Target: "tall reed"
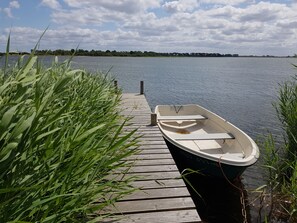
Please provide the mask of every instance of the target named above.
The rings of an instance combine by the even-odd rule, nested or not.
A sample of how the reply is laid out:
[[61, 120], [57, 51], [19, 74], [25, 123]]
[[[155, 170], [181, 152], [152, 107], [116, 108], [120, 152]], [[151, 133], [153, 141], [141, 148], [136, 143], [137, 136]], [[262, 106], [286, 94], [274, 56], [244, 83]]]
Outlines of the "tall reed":
[[123, 128], [126, 124], [126, 120], [119, 115], [120, 94], [115, 92], [112, 81], [104, 75], [98, 74], [91, 74], [81, 69], [71, 70], [69, 61], [59, 64], [55, 61], [50, 68], [43, 68], [37, 64], [38, 59], [33, 53], [27, 58], [21, 57], [14, 67], [8, 68], [7, 63], [0, 71], [0, 222], [80, 222], [90, 220], [87, 214], [99, 210], [112, 203], [133, 189], [128, 185], [132, 178], [126, 178], [120, 181], [107, 180], [107, 176], [116, 170], [124, 170], [131, 165], [122, 159], [136, 152], [131, 147], [135, 148], [136, 142], [134, 131], [124, 133]]
[[290, 222], [297, 222], [297, 139], [297, 76], [294, 76], [291, 81], [283, 83], [280, 87], [278, 100], [275, 104], [276, 112], [284, 130], [283, 143], [279, 145], [275, 143], [275, 138], [270, 134], [264, 141], [262, 145], [264, 158], [264, 165], [267, 174], [266, 177], [267, 185], [266, 189], [268, 197], [269, 209], [267, 219], [271, 221], [281, 219]]
[[285, 83], [281, 86], [279, 93], [278, 103], [276, 104], [276, 108], [279, 119], [281, 121], [283, 128], [286, 133], [285, 137], [286, 151], [286, 158], [290, 161], [296, 160], [297, 152], [297, 96], [297, 75], [292, 78], [292, 80]]

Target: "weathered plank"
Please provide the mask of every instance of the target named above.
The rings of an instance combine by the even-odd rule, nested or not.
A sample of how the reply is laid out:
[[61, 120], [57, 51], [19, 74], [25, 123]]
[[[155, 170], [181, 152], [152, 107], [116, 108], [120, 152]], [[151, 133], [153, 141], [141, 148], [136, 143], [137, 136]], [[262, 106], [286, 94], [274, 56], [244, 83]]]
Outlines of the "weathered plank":
[[140, 134], [142, 133], [139, 134], [142, 135], [143, 139], [147, 140], [151, 139], [150, 140], [160, 141], [158, 140], [163, 140], [161, 133], [153, 133], [143, 132], [145, 133]]
[[155, 189], [139, 190], [131, 194], [122, 199], [121, 201], [136, 200], [154, 199], [159, 198], [170, 198], [185, 197], [189, 197], [189, 192], [187, 188], [185, 187], [180, 187], [176, 188], [162, 188], [158, 189], [154, 188]]
[[137, 188], [145, 189], [162, 188], [174, 187], [177, 188], [181, 187], [185, 187], [184, 181], [181, 179], [164, 179], [158, 180], [154, 179], [156, 180], [137, 181], [133, 182], [132, 185], [133, 186]]
[[160, 172], [169, 172], [176, 171], [178, 170], [175, 164], [170, 164], [172, 165], [143, 165], [135, 166], [128, 168], [120, 168], [114, 173], [121, 173], [125, 171], [127, 171], [130, 173], [143, 173]]
[[173, 159], [160, 159], [156, 160], [155, 159], [151, 160], [143, 160], [131, 161], [134, 162], [134, 166], [139, 166], [156, 165], [175, 165], [175, 163]]
[[141, 145], [166, 145], [164, 140], [162, 141], [163, 140], [155, 141], [151, 141], [144, 139], [143, 140], [140, 144]]
[[169, 172], [174, 171], [178, 171], [176, 165], [154, 165], [152, 166], [136, 166], [132, 167], [129, 171], [132, 173], [136, 173], [153, 172], [157, 172], [164, 171]]
[[138, 148], [143, 150], [148, 149], [167, 149], [167, 145], [166, 144], [163, 144], [159, 145], [142, 145]]
[[135, 192], [134, 193], [124, 197], [121, 201], [134, 200], [143, 200], [161, 198], [171, 198], [184, 197], [188, 197], [189, 193], [186, 187], [179, 187], [177, 188], [162, 188], [158, 189], [154, 188], [155, 189], [149, 189], [139, 190]]
[[201, 221], [197, 219], [197, 211], [193, 209], [189, 209], [191, 210], [184, 210], [162, 211], [158, 211], [145, 213], [131, 214], [119, 215], [112, 217], [111, 217], [99, 222], [106, 223], [116, 222], [119, 223], [141, 223], [145, 222], [154, 223], [167, 223], [193, 222], [191, 223], [198, 222], [196, 223], [201, 222]]
[[137, 173], [128, 173], [124, 175], [125, 174], [115, 174], [106, 178], [106, 179], [115, 181], [118, 180], [124, 180], [130, 178], [134, 178], [137, 180], [157, 180], [176, 179], [180, 179], [181, 177], [180, 173], [177, 171], [173, 171], [171, 172], [155, 172]]
[[165, 159], [172, 158], [172, 157], [170, 153], [168, 154], [145, 154], [133, 155], [125, 159], [126, 160], [141, 160], [156, 159]]
[[140, 150], [139, 154], [166, 154], [171, 153], [167, 150], [169, 149], [146, 149], [144, 150]]
[[190, 198], [192, 197], [184, 197], [182, 198], [171, 198], [159, 199], [137, 200], [129, 201], [117, 202], [114, 206], [110, 206], [101, 212], [99, 214], [110, 213], [123, 214], [127, 213], [142, 212], [156, 211], [167, 210], [181, 210], [193, 208], [194, 204], [192, 199]]

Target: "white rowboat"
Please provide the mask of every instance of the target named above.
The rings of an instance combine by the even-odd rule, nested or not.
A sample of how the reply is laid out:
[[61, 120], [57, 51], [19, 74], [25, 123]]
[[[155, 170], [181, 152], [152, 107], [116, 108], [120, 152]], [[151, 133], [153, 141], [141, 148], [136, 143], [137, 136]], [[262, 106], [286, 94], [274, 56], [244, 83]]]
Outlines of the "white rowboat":
[[219, 116], [198, 105], [181, 105], [177, 106], [167, 105], [159, 105], [154, 109], [157, 116], [157, 122], [159, 127], [168, 146], [171, 151], [185, 157], [189, 168], [201, 171], [204, 174], [216, 177], [226, 177], [231, 180], [241, 175], [246, 168], [254, 164], [259, 159], [259, 150], [255, 142], [244, 132]]

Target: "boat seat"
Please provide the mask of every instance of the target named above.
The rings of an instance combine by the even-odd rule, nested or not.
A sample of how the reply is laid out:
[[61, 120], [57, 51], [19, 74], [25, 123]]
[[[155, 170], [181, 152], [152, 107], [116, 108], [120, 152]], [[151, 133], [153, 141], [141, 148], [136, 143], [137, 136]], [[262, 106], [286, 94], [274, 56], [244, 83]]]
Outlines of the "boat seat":
[[158, 120], [172, 120], [170, 121], [179, 120], [203, 120], [208, 119], [204, 116], [200, 115], [179, 115], [175, 116], [173, 115], [171, 116], [160, 116], [159, 115]]
[[181, 134], [173, 136], [172, 138], [176, 140], [216, 140], [235, 139], [235, 137], [230, 133], [206, 133], [204, 134]]

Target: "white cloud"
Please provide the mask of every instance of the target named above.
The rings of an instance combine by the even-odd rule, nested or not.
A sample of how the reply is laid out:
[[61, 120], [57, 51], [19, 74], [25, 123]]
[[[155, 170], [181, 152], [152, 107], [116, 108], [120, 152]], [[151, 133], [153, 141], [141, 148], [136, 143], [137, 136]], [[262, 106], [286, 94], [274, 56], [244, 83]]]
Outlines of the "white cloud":
[[181, 12], [192, 11], [199, 6], [198, 1], [199, 0], [177, 0], [173, 1], [165, 2], [162, 7], [169, 12], [173, 13], [177, 12]]
[[116, 0], [118, 1], [103, 0], [64, 0], [66, 4], [71, 7], [76, 8], [91, 7], [99, 9], [104, 9], [109, 11], [109, 10], [114, 12], [135, 13], [140, 13], [144, 11], [149, 8], [152, 8], [159, 7], [160, 4], [158, 0]]
[[11, 11], [11, 8], [5, 8], [2, 10], [7, 17], [12, 18], [13, 18], [13, 15]]
[[10, 8], [20, 8], [20, 5], [18, 1], [11, 1], [9, 5]]
[[59, 4], [58, 0], [42, 0], [41, 5], [43, 5], [53, 9], [60, 9], [61, 7], [60, 2]]
[[[90, 49], [98, 49], [98, 46], [106, 46], [106, 49], [111, 49], [115, 46], [120, 43], [121, 45], [126, 42], [131, 40], [131, 42], [136, 41], [140, 41], [138, 32], [126, 31], [119, 29], [115, 31], [100, 31], [96, 29], [86, 29], [70, 27], [67, 29], [48, 29], [42, 39], [40, 45], [40, 49], [67, 49], [76, 48], [79, 44], [81, 48]], [[11, 50], [18, 50], [29, 49], [33, 48], [44, 31], [44, 30], [28, 27], [14, 27], [10, 29], [5, 29], [3, 33], [0, 33], [1, 39], [7, 39], [8, 33], [11, 33]], [[6, 42], [4, 41], [0, 43], [2, 48]]]
[[239, 9], [229, 5], [221, 7], [217, 8], [214, 8], [207, 11], [205, 11], [205, 15], [206, 13], [209, 17], [220, 18], [232, 19], [232, 17], [233, 17], [239, 13], [240, 13]]
[[101, 25], [104, 18], [104, 14], [99, 11], [95, 8], [86, 8], [84, 9], [77, 9], [69, 11], [61, 10], [62, 11], [57, 11], [52, 14], [52, 18], [55, 23], [62, 24], [72, 25], [73, 24], [79, 24], [79, 26], [86, 25], [86, 24], [90, 25], [94, 24]]
[[260, 3], [252, 5], [244, 9], [240, 10], [243, 14], [238, 14], [239, 19], [243, 22], [250, 21], [256, 21], [265, 22], [274, 21], [278, 19], [282, 19], [285, 14], [290, 10], [287, 6], [283, 4], [260, 2]]
[[123, 23], [130, 21], [140, 16], [147, 14], [147, 10], [160, 6], [159, 0], [121, 0], [117, 1], [103, 0], [88, 0], [84, 1], [78, 0], [64, 0], [68, 7], [62, 10], [58, 10], [54, 11], [51, 15], [53, 22], [63, 25], [70, 24], [78, 24], [84, 26], [100, 26], [105, 23], [114, 24], [115, 28], [121, 27]]
[[11, 1], [8, 6], [9, 7], [6, 7], [1, 10], [0, 9], [0, 13], [2, 11], [5, 15], [5, 16], [9, 18], [13, 18], [14, 17], [12, 13], [12, 9], [16, 9], [20, 8], [20, 5], [18, 1]]
[[222, 5], [239, 5], [245, 3], [253, 3], [256, 1], [254, 0], [200, 0], [201, 3], [211, 4]]

